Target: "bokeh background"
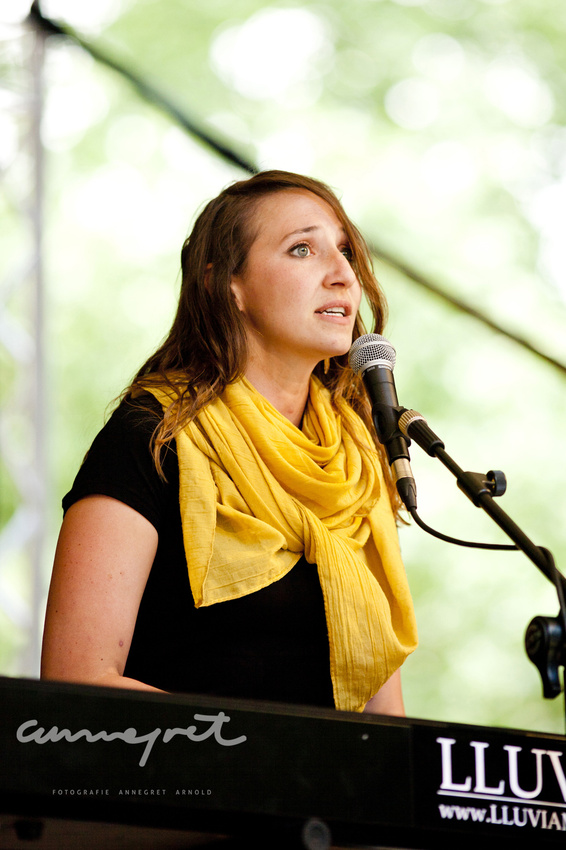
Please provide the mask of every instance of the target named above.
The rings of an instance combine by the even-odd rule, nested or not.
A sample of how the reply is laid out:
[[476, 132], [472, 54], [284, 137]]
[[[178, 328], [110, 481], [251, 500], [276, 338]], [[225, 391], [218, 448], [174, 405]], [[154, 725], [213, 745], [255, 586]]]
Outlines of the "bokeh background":
[[[0, 675], [37, 676], [41, 626], [63, 495], [115, 398], [169, 329], [179, 286], [179, 251], [197, 211], [226, 184], [246, 175], [245, 163], [305, 172], [330, 183], [375, 249], [375, 268], [390, 301], [387, 335], [397, 350], [396, 382], [401, 404], [421, 410], [459, 464], [474, 471], [505, 470], [509, 487], [500, 504], [535, 542], [552, 550], [559, 567], [566, 569], [564, 422], [566, 410], [566, 5], [550, 0], [324, 0], [310, 3], [224, 0], [43, 0], [41, 12], [68, 33], [45, 35], [26, 22], [30, 0], [2, 0], [0, 21]], [[415, 717], [563, 733], [564, 700], [543, 701], [538, 673], [524, 654], [524, 632], [532, 616], [557, 613], [556, 591], [524, 555], [459, 549], [429, 537], [411, 523], [399, 531], [415, 601], [422, 643], [404, 671], [407, 711]], [[412, 448], [422, 519], [451, 535], [504, 543], [502, 533], [462, 495], [441, 464]], [[190, 130], [187, 122], [241, 158], [240, 166]]]

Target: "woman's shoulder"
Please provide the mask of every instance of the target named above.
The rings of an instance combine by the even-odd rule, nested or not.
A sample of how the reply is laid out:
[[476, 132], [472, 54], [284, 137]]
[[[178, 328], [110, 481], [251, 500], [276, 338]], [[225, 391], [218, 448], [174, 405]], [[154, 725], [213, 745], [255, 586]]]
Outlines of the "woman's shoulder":
[[122, 428], [142, 431], [154, 430], [163, 419], [163, 408], [159, 401], [151, 393], [143, 391], [134, 395], [130, 393], [121, 398], [112, 412], [105, 427]]
[[175, 495], [178, 489], [178, 466], [174, 442], [162, 452], [162, 476], [157, 470], [153, 454], [153, 436], [162, 418], [161, 406], [151, 394], [145, 394], [135, 397], [127, 396], [121, 400], [103, 427], [96, 436], [85, 456], [70, 492], [63, 498], [64, 511], [74, 502], [88, 495], [100, 494], [111, 496], [133, 507], [152, 521], [153, 525], [158, 525], [163, 504], [169, 500], [172, 491]]

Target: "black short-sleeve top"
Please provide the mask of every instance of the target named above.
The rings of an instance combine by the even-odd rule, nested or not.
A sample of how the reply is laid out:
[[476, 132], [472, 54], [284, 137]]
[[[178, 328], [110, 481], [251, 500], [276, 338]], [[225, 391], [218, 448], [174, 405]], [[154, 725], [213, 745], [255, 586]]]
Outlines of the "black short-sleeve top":
[[65, 512], [76, 501], [92, 495], [105, 495], [121, 501], [145, 517], [158, 531], [158, 548], [142, 598], [124, 674], [167, 691], [304, 704], [329, 707], [334, 705], [329, 666], [329, 648], [323, 598], [316, 567], [302, 557], [284, 578], [249, 596], [196, 609], [192, 596], [186, 562], [179, 506], [179, 477], [176, 450], [173, 443], [162, 458], [165, 481], [157, 474], [151, 450], [151, 438], [160, 416], [160, 405], [146, 394], [140, 400], [124, 400], [95, 439], [79, 471], [72, 488], [62, 501]]

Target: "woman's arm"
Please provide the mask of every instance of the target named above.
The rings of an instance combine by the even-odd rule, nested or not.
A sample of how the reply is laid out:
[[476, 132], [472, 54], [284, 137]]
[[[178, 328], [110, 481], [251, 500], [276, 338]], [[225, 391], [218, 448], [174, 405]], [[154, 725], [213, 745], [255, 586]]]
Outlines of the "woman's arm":
[[405, 710], [403, 701], [401, 681], [401, 672], [399, 668], [373, 697], [369, 700], [364, 709], [364, 713], [386, 714], [390, 715], [405, 716]]
[[158, 535], [153, 525], [137, 511], [113, 498], [96, 495], [81, 499], [70, 507], [65, 516], [58, 542], [47, 606], [42, 655], [41, 678], [147, 690], [159, 690], [143, 683], [123, 676], [140, 603], [157, 549]]

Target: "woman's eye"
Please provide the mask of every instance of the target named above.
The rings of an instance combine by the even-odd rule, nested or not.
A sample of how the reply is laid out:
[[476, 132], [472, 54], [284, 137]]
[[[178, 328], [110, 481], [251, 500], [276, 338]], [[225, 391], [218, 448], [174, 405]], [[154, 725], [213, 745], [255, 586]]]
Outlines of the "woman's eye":
[[353, 262], [353, 252], [350, 246], [345, 246], [340, 249], [342, 253], [349, 262]]
[[310, 248], [307, 243], [302, 243], [295, 246], [291, 249], [291, 253], [298, 257], [304, 258], [309, 256], [311, 252], [310, 253]]

